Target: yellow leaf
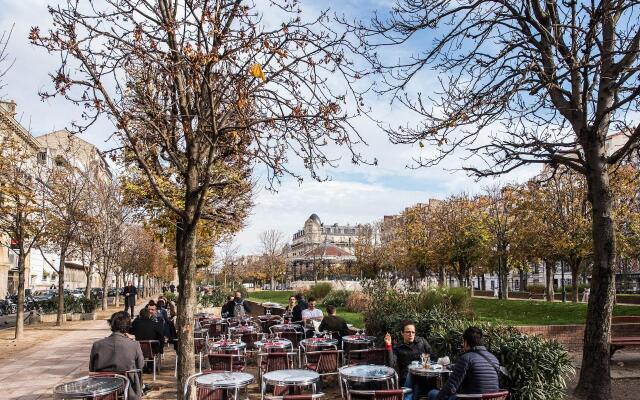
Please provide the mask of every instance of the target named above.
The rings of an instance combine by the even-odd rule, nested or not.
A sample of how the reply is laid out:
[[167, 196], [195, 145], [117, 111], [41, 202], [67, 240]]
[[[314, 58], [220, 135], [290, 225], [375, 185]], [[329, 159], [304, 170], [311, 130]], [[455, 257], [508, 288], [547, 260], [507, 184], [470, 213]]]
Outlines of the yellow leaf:
[[266, 79], [265, 75], [262, 69], [261, 65], [256, 63], [251, 66], [249, 71], [252, 76], [258, 78], [259, 78], [263, 81], [267, 80]]
[[424, 148], [424, 145], [422, 141], [419, 141], [418, 143], [420, 148]]

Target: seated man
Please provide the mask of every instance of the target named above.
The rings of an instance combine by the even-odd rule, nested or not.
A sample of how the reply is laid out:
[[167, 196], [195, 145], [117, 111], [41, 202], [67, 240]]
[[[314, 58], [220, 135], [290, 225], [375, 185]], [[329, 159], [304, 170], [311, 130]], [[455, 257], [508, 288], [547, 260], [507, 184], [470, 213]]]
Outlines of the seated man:
[[293, 295], [292, 294], [289, 298], [289, 302], [285, 309], [284, 314], [287, 315], [292, 316], [297, 303], [296, 297]]
[[384, 338], [385, 345], [387, 352], [386, 358], [387, 364], [395, 369], [398, 373], [399, 381], [403, 387], [411, 388], [414, 392], [404, 397], [408, 400], [413, 399], [419, 400], [421, 389], [423, 389], [427, 382], [419, 377], [414, 377], [408, 373], [408, 367], [412, 361], [420, 361], [422, 354], [431, 355], [431, 348], [426, 339], [416, 336], [416, 327], [413, 321], [406, 320], [401, 322], [401, 328], [402, 342], [392, 347], [392, 341], [391, 336], [388, 332]]
[[429, 393], [429, 400], [446, 400], [455, 399], [457, 394], [481, 394], [499, 391], [499, 379], [498, 375], [499, 367], [499, 362], [494, 355], [487, 351], [482, 344], [482, 332], [479, 328], [471, 327], [465, 330], [463, 334], [463, 354], [458, 358], [444, 387], [441, 391], [433, 390]]
[[130, 332], [134, 335], [136, 340], [157, 340], [161, 343], [152, 345], [154, 353], [162, 353], [163, 351], [164, 337], [161, 324], [153, 320], [151, 313], [152, 313], [151, 308], [156, 308], [148, 306], [148, 307], [141, 309], [138, 317], [132, 323]]
[[236, 317], [234, 318], [248, 316], [250, 313], [250, 309], [248, 304], [242, 297], [242, 292], [236, 291], [234, 295], [233, 303], [232, 304], [233, 306], [230, 310], [229, 317]]
[[308, 308], [302, 310], [301, 315], [302, 320], [305, 327], [305, 337], [312, 337], [318, 322], [320, 322], [323, 318], [323, 314], [321, 310], [316, 307], [316, 299], [310, 296], [308, 303]]
[[292, 321], [294, 322], [298, 322], [302, 321], [302, 311], [306, 310], [308, 308], [308, 304], [305, 300], [303, 294], [299, 293], [294, 296], [296, 303], [293, 308], [292, 311]]
[[221, 317], [223, 318], [227, 318], [233, 312], [233, 308], [235, 304], [234, 301], [234, 296], [230, 295], [227, 298], [227, 302], [222, 306], [221, 311]]
[[[90, 355], [89, 368], [89, 372], [123, 372], [136, 369], [141, 369], [144, 363], [144, 359], [141, 348], [138, 343], [128, 337], [126, 334], [131, 324], [131, 320], [129, 314], [124, 311], [120, 311], [113, 314], [109, 321], [112, 333], [111, 335], [103, 339], [97, 341], [93, 344]], [[140, 399], [142, 395], [142, 384], [140, 376], [136, 373], [128, 374], [130, 382], [128, 394], [128, 398], [134, 400]]]
[[342, 337], [348, 335], [348, 329], [346, 321], [342, 318], [336, 315], [336, 308], [330, 304], [326, 308], [328, 315], [322, 319], [318, 329], [321, 332], [325, 331], [336, 332], [338, 335], [338, 340], [340, 341]]

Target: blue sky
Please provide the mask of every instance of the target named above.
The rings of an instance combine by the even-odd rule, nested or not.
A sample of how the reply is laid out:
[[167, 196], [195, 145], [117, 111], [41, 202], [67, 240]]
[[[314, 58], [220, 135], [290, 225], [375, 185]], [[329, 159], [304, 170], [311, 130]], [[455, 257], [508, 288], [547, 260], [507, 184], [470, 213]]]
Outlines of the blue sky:
[[[370, 145], [359, 149], [368, 156], [380, 160], [377, 167], [352, 165], [348, 158], [336, 169], [328, 171], [330, 181], [319, 183], [306, 178], [302, 186], [290, 178], [285, 180], [276, 193], [265, 190], [258, 190], [255, 206], [245, 228], [237, 236], [236, 241], [243, 254], [250, 254], [259, 251], [258, 234], [267, 229], [280, 229], [288, 238], [301, 227], [310, 214], [317, 213], [324, 222], [346, 224], [373, 222], [387, 214], [394, 214], [417, 202], [424, 202], [431, 198], [441, 198], [463, 191], [475, 193], [491, 182], [476, 182], [457, 169], [462, 162], [454, 156], [440, 166], [427, 169], [411, 170], [404, 168], [413, 158], [426, 151], [415, 146], [391, 145], [383, 131], [369, 120], [361, 119], [355, 125]], [[0, 31], [8, 30], [15, 24], [9, 48], [10, 56], [16, 62], [6, 78], [6, 85], [0, 97], [16, 101], [18, 105], [18, 119], [36, 135], [63, 128], [80, 115], [79, 109], [61, 99], [41, 101], [37, 92], [49, 87], [48, 73], [53, 72], [57, 60], [42, 50], [29, 45], [27, 37], [30, 26], [40, 26], [43, 30], [50, 25], [46, 5], [51, 1], [33, 0], [0, 0]], [[376, 8], [381, 14], [391, 1], [366, 1], [344, 0], [339, 2], [320, 2], [321, 7], [331, 7], [338, 13], [355, 18], [367, 18]], [[417, 117], [401, 107], [389, 105], [389, 99], [371, 96], [365, 100], [373, 109], [373, 114], [394, 123], [415, 123]], [[101, 121], [82, 137], [104, 150], [114, 145], [105, 141], [115, 129], [108, 121]], [[433, 77], [431, 71], [426, 71], [416, 80], [415, 91], [429, 91]], [[529, 168], [501, 180], [506, 181], [521, 180], [531, 175], [535, 168]], [[419, 49], [409, 46], [395, 50], [398, 54], [406, 54]], [[318, 3], [303, 1], [303, 9], [311, 11]], [[412, 42], [423, 42], [427, 37]]]

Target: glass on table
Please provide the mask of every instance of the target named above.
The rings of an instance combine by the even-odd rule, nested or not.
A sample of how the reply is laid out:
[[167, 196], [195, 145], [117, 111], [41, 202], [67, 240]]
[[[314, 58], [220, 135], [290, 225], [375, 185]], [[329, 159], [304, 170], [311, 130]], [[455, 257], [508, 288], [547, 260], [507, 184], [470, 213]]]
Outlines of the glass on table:
[[428, 368], [430, 363], [430, 356], [428, 353], [424, 353], [422, 354], [421, 355], [421, 363], [423, 367], [424, 368]]

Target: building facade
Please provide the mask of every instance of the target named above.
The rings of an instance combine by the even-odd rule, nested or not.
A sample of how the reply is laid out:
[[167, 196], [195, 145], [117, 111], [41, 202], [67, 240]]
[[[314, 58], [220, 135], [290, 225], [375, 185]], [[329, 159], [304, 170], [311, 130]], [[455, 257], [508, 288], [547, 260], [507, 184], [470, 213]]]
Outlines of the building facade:
[[[39, 148], [38, 144], [29, 132], [15, 119], [16, 115], [16, 103], [11, 101], [0, 101], [0, 139], [9, 138], [15, 140], [28, 154], [32, 154], [34, 162]], [[4, 232], [0, 232], [0, 297], [4, 297], [5, 293], [13, 293], [17, 290], [18, 276], [18, 270], [17, 263], [18, 257], [11, 245], [12, 241], [10, 237]], [[30, 263], [28, 257], [25, 261], [25, 287], [29, 287], [33, 273], [30, 270]], [[0, 148], [0, 157], [4, 149]]]

